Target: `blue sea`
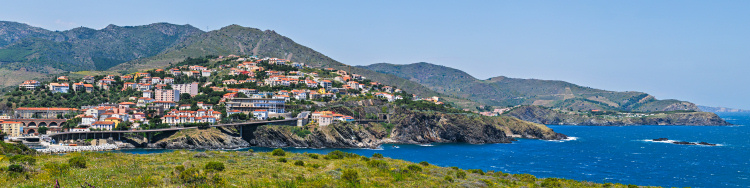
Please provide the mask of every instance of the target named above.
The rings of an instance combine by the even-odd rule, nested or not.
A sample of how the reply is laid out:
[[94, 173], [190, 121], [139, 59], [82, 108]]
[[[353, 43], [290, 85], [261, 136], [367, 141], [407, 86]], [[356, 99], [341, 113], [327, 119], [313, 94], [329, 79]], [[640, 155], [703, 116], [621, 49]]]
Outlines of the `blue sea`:
[[[342, 149], [345, 151], [367, 156], [378, 153], [388, 157], [416, 162], [425, 161], [438, 166], [455, 166], [465, 169], [478, 169], [500, 171], [508, 173], [526, 173], [541, 177], [553, 177], [589, 181], [602, 183], [606, 182], [671, 187], [750, 187], [750, 125], [750, 113], [719, 113], [721, 117], [738, 126], [631, 126], [615, 127], [550, 125], [549, 127], [573, 138], [565, 141], [548, 141], [528, 139], [522, 139], [511, 144], [487, 144], [481, 145], [459, 144], [403, 145], [385, 145], [377, 149]], [[656, 138], [667, 138], [671, 140], [695, 142], [701, 141], [719, 144], [719, 146], [676, 145], [669, 143], [648, 141]], [[285, 150], [294, 152], [327, 153], [335, 149], [304, 149], [286, 148]], [[117, 152], [144, 153], [167, 152], [171, 150], [123, 150]], [[251, 148], [257, 151], [269, 151], [273, 148]]]

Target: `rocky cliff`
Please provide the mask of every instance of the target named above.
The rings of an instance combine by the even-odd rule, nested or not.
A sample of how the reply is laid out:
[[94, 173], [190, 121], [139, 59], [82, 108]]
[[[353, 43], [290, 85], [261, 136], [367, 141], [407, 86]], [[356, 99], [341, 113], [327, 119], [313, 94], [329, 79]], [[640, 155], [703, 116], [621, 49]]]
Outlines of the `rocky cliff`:
[[614, 115], [593, 115], [574, 112], [555, 110], [537, 106], [521, 106], [505, 114], [505, 115], [517, 118], [523, 120], [541, 124], [568, 125], [584, 125], [607, 126], [642, 125], [694, 125], [709, 126], [732, 125], [715, 114], [708, 112], [679, 112], [657, 113], [646, 114], [642, 117], [630, 117]]
[[419, 144], [426, 143], [469, 143], [474, 144], [497, 143], [508, 143], [515, 141], [514, 137], [554, 140], [567, 138], [566, 136], [555, 132], [543, 125], [523, 121], [510, 117], [485, 117], [476, 115], [454, 114], [449, 114], [437, 112], [420, 112], [399, 109], [391, 119], [390, 123], [373, 123], [361, 125], [349, 124], [338, 124], [313, 128], [310, 134], [295, 134], [303, 128], [276, 126], [264, 126], [254, 132], [255, 138], [249, 142], [252, 146], [273, 147], [299, 147], [322, 148], [375, 148], [382, 144], [393, 143]]
[[248, 142], [242, 139], [237, 133], [237, 131], [231, 128], [212, 128], [203, 130], [197, 129], [191, 129], [170, 133], [163, 133], [152, 137], [152, 141], [149, 142], [147, 138], [137, 135], [130, 135], [124, 139], [127, 144], [135, 148], [173, 149], [232, 149], [248, 147], [250, 146]]

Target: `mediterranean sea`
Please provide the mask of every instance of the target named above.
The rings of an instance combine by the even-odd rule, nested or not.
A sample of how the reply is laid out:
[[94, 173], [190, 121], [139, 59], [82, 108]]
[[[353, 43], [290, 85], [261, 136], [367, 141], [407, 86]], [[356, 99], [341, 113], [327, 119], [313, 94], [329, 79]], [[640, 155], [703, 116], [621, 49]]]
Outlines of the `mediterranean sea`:
[[[548, 141], [528, 139], [521, 139], [510, 144], [488, 144], [480, 145], [458, 144], [400, 145], [384, 145], [377, 149], [339, 149], [343, 151], [369, 156], [375, 153], [380, 153], [387, 157], [415, 162], [425, 161], [438, 166], [455, 166], [465, 169], [476, 169], [500, 171], [513, 174], [522, 173], [532, 174], [538, 177], [551, 177], [581, 180], [603, 183], [607, 182], [627, 184], [673, 187], [750, 187], [750, 125], [750, 113], [719, 113], [720, 117], [737, 126], [629, 126], [613, 127], [549, 125], [549, 127], [572, 138], [565, 141]], [[648, 141], [657, 138], [667, 138], [678, 141], [715, 143], [719, 146], [679, 145], [669, 143]], [[284, 148], [291, 152], [327, 153], [336, 149], [316, 149]], [[149, 153], [168, 152], [172, 150], [149, 150], [138, 149], [114, 151], [114, 152], [137, 153], [142, 154]], [[270, 151], [274, 148], [250, 148], [256, 151]]]

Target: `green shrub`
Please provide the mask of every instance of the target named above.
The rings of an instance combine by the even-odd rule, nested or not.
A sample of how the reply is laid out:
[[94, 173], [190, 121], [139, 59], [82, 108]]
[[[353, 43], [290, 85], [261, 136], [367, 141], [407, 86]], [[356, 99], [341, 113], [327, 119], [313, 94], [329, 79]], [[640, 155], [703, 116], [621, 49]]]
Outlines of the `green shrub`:
[[57, 176], [61, 175], [66, 174], [70, 167], [70, 165], [62, 163], [56, 162], [52, 162], [50, 163], [46, 163], [44, 166], [44, 170], [48, 172], [53, 176]]
[[387, 162], [382, 160], [372, 160], [367, 162], [368, 166], [372, 168], [387, 169], [389, 167]]
[[374, 158], [383, 158], [383, 155], [378, 153], [375, 153], [371, 156]]
[[452, 177], [449, 176], [445, 176], [444, 179], [445, 181], [453, 183], [452, 182], [454, 181]]
[[485, 175], [484, 171], [480, 169], [468, 169], [470, 170], [466, 170], [472, 173], [483, 175]]
[[322, 167], [318, 164], [315, 164], [311, 165], [312, 167], [316, 169]]
[[19, 163], [29, 165], [34, 165], [36, 164], [36, 160], [34, 157], [26, 155], [13, 155], [9, 160], [9, 162], [14, 163]]
[[463, 171], [457, 171], [456, 174], [456, 178], [463, 179], [467, 178], [466, 177], [466, 173]]
[[209, 156], [208, 154], [204, 152], [199, 152], [201, 153], [197, 153], [192, 156], [195, 158], [208, 158]]
[[342, 159], [348, 155], [344, 152], [338, 150], [334, 150], [336, 151], [329, 152], [327, 155], [328, 158], [331, 159]]
[[13, 172], [15, 172], [20, 173], [24, 171], [24, 168], [20, 165], [16, 164], [12, 164], [8, 166], [8, 171]]
[[219, 175], [217, 174], [215, 174], [211, 179], [211, 183], [215, 185], [224, 185], [226, 182], [226, 180]]
[[628, 186], [627, 184], [628, 188], [638, 188], [638, 186], [636, 185], [628, 184]]
[[347, 182], [354, 184], [358, 183], [359, 182], [358, 177], [358, 172], [352, 169], [346, 169], [343, 171], [343, 175], [342, 173], [341, 178]]
[[185, 170], [185, 167], [181, 165], [179, 165], [175, 167], [175, 173], [178, 174], [179, 174]]
[[207, 180], [206, 176], [202, 173], [200, 171], [198, 168], [189, 168], [179, 173], [181, 174], [179, 174], [178, 178], [184, 183], [202, 183], [206, 181]]
[[429, 166], [429, 163], [425, 161], [423, 161], [418, 164], [425, 166]]
[[421, 172], [422, 170], [422, 168], [421, 167], [417, 165], [411, 164], [412, 165], [408, 165], [407, 168], [409, 171], [414, 173]]
[[279, 148], [276, 149], [275, 148], [272, 152], [272, 155], [275, 156], [285, 156], [286, 154], [286, 153], [283, 149]]
[[518, 179], [519, 181], [528, 182], [534, 182], [536, 181], [536, 177], [530, 174], [514, 174], [513, 177]]
[[286, 163], [287, 161], [287, 159], [285, 158], [280, 158], [276, 161], [283, 163]]
[[71, 167], [82, 168], [86, 168], [86, 159], [82, 156], [77, 156], [69, 159], [68, 162], [69, 163]]
[[212, 170], [219, 171], [223, 171], [225, 168], [224, 163], [218, 162], [209, 162], [205, 165], [204, 169], [208, 170], [209, 171], [214, 171]]
[[545, 178], [541, 184], [542, 187], [554, 188], [558, 187], [562, 187], [562, 185], [560, 181], [560, 179], [554, 178], [547, 178], [546, 180]]
[[253, 149], [248, 149], [250, 150], [246, 151], [251, 153], [255, 151]]
[[300, 160], [298, 160], [294, 162], [294, 165], [299, 166], [304, 166], [304, 162]]
[[311, 154], [307, 154], [310, 158], [314, 159], [318, 159], [319, 157], [319, 155], [318, 154], [310, 153]]
[[454, 170], [459, 170], [459, 168], [455, 166], [454, 166], [450, 168]]
[[362, 156], [361, 159], [362, 161], [366, 161], [366, 162], [371, 160], [365, 156]]

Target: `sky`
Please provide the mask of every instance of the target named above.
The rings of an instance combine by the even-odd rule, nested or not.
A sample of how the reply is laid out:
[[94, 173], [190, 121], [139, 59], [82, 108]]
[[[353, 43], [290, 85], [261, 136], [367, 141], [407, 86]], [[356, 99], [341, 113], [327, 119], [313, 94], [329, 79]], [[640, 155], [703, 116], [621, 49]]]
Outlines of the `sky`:
[[381, 63], [405, 64], [426, 62], [460, 69], [480, 79], [501, 76], [565, 81], [589, 87], [617, 91], [640, 91], [649, 93], [660, 99], [676, 99], [689, 101], [702, 105], [750, 109], [750, 101], [747, 96], [750, 91], [750, 28], [750, 1], [631, 0], [625, 1], [424, 1], [207, 1], [31, 1], [0, 1], [0, 20], [19, 22], [51, 30], [67, 30], [78, 26], [101, 29], [110, 24], [122, 26], [146, 25], [157, 22], [192, 25], [203, 30], [214, 30], [233, 24], [277, 32], [343, 63], [354, 65]]

